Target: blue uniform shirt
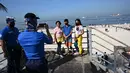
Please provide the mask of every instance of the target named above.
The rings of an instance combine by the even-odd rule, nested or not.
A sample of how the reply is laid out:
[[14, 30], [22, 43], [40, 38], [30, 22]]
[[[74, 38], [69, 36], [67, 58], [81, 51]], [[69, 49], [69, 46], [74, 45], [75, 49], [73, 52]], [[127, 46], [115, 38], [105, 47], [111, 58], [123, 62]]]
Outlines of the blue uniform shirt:
[[9, 26], [6, 26], [2, 31], [0, 35], [0, 39], [5, 41], [6, 43], [7, 48], [8, 46], [11, 47], [19, 45], [18, 44], [18, 43], [17, 39], [19, 34], [19, 30], [15, 27], [13, 28], [9, 28]]
[[25, 32], [21, 32], [18, 38], [18, 40], [20, 44], [24, 50], [26, 55], [28, 59], [40, 59], [44, 58], [45, 55], [44, 50], [44, 43], [51, 44], [52, 43], [52, 39], [49, 38], [43, 33], [32, 31], [34, 32], [23, 31]]
[[[67, 25], [63, 26], [63, 30], [62, 28], [63, 33], [67, 36], [71, 33], [72, 29], [72, 26], [71, 25], [65, 26]], [[72, 38], [72, 35], [71, 35], [67, 38]]]

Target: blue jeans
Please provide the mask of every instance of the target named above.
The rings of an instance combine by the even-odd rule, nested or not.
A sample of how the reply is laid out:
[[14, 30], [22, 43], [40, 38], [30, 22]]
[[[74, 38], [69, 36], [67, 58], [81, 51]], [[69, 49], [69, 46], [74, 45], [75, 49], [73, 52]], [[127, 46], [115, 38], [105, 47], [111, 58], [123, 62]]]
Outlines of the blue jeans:
[[27, 60], [26, 64], [27, 72], [30, 73], [48, 73], [48, 70], [47, 61], [44, 57], [43, 59], [31, 59]]

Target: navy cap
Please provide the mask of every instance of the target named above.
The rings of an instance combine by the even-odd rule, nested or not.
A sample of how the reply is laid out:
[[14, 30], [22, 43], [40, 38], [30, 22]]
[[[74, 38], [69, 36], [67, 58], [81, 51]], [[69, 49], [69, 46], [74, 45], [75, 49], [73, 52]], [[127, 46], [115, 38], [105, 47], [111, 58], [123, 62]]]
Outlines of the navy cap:
[[24, 18], [29, 18], [34, 19], [32, 18], [41, 19], [34, 14], [34, 13], [29, 13], [25, 14]]
[[7, 17], [6, 19], [6, 23], [13, 22], [15, 22], [15, 19], [12, 17]]

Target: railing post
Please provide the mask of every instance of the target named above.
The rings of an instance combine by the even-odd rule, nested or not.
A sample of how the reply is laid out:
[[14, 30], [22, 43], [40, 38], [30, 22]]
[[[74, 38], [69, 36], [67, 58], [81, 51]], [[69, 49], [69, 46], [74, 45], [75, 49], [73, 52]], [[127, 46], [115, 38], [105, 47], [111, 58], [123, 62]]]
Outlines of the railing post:
[[88, 47], [89, 51], [89, 54], [92, 60], [92, 29], [90, 28], [88, 28], [88, 41], [89, 41], [88, 45], [89, 49]]
[[116, 59], [117, 61], [116, 55], [117, 53], [116, 52], [118, 48], [117, 46], [114, 46], [114, 73], [117, 73], [116, 67], [117, 67]]
[[88, 54], [90, 54], [89, 49], [89, 30], [87, 28], [87, 50]]

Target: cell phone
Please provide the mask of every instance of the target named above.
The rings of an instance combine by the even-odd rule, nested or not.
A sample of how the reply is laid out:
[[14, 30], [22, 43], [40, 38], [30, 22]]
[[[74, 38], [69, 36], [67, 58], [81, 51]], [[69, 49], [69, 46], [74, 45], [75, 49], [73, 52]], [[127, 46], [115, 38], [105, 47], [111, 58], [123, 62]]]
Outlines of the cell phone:
[[46, 32], [46, 28], [44, 27], [48, 24], [44, 23], [40, 23], [37, 28], [37, 32], [41, 32], [45, 34], [48, 34]]
[[44, 23], [39, 23], [38, 28], [46, 28], [44, 27], [48, 24]]

